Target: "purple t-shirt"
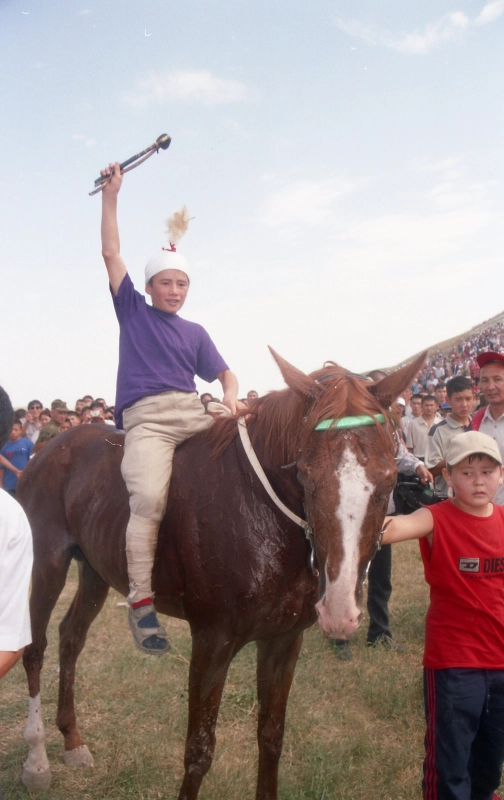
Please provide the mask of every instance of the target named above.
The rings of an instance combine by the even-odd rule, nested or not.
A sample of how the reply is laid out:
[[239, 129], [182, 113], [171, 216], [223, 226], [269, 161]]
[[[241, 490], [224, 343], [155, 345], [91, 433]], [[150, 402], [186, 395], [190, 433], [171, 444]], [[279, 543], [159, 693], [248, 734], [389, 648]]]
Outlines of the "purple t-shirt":
[[127, 273], [119, 288], [117, 296], [112, 295], [116, 313], [120, 326], [119, 359], [116, 394], [115, 417], [117, 427], [122, 428], [122, 412], [145, 396], [155, 395], [170, 390], [196, 392], [195, 375], [210, 383], [214, 381], [219, 373], [229, 368], [202, 326], [148, 305], [144, 296], [135, 290], [130, 277]]

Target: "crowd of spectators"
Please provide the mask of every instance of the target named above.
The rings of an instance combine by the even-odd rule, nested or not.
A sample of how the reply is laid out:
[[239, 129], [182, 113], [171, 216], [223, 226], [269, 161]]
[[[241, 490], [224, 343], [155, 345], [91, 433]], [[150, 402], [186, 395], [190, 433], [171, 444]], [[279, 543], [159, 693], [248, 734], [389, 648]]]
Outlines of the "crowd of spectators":
[[[40, 400], [31, 400], [25, 408], [17, 408], [14, 413], [14, 421], [9, 439], [0, 452], [0, 485], [14, 496], [18, 479], [32, 454], [37, 452], [45, 443], [59, 434], [79, 425], [97, 423], [114, 425], [114, 405], [108, 405], [103, 397], [94, 398], [90, 395], [85, 395], [76, 401], [74, 409], [68, 408], [66, 402], [58, 398], [52, 401], [50, 407], [45, 407]], [[200, 398], [206, 409], [210, 402], [220, 404], [220, 400], [205, 392]], [[242, 402], [248, 405], [259, 396], [255, 390], [250, 390]]]
[[488, 405], [480, 386], [481, 359], [486, 352], [504, 353], [504, 322], [499, 322], [459, 341], [444, 350], [431, 353], [410, 387], [392, 404], [392, 412], [397, 422], [401, 437], [408, 450], [423, 461], [429, 469], [433, 469], [436, 490], [441, 494], [446, 494], [447, 487], [442, 475], [442, 470], [445, 465], [444, 458], [439, 458], [455, 434], [471, 429], [471, 417], [478, 410]]
[[[499, 322], [459, 341], [449, 348], [431, 353], [412, 384], [392, 407], [401, 428], [404, 441], [408, 449], [423, 460], [426, 454], [426, 441], [431, 428], [447, 416], [451, 410], [446, 385], [449, 380], [458, 376], [471, 379], [476, 395], [473, 411], [485, 403], [484, 398], [478, 394], [480, 368], [477, 362], [478, 354], [488, 351], [504, 352], [504, 322]], [[60, 399], [54, 399], [48, 408], [38, 400], [31, 400], [26, 407], [15, 410], [15, 424], [9, 440], [0, 454], [0, 474], [2, 486], [14, 494], [17, 480], [29, 457], [53, 437], [73, 427], [83, 424], [103, 423], [114, 425], [114, 405], [108, 405], [103, 397], [94, 398], [88, 394], [77, 400], [73, 409]], [[209, 393], [203, 393], [200, 398], [206, 408], [211, 404], [221, 402]], [[256, 390], [250, 390], [242, 401], [248, 405], [259, 396]]]
[[439, 383], [445, 383], [450, 377], [461, 376], [471, 378], [477, 387], [479, 380], [480, 369], [476, 359], [479, 354], [486, 351], [504, 351], [504, 322], [499, 322], [471, 336], [461, 340], [444, 352], [439, 351], [430, 355], [425, 364], [424, 368], [417, 377], [412, 386], [413, 393], [426, 392], [433, 393]]

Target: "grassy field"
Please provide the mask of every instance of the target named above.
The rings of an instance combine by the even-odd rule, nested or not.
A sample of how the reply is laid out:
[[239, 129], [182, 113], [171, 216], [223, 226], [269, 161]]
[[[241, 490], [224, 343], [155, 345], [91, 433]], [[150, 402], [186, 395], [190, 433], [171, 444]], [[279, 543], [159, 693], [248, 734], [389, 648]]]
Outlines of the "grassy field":
[[[365, 647], [366, 622], [353, 641], [354, 662], [338, 662], [317, 626], [306, 633], [290, 697], [280, 776], [279, 800], [418, 800], [421, 796], [420, 784], [423, 749], [423, 722], [421, 676], [423, 619], [428, 599], [416, 542], [395, 546], [391, 611], [394, 637], [407, 645], [407, 653], [399, 654]], [[168, 620], [173, 654], [161, 659], [143, 657], [131, 645], [123, 598], [111, 592], [105, 608], [92, 627], [78, 666], [76, 697], [80, 728], [95, 759], [95, 768], [71, 771], [61, 762], [62, 738], [55, 726], [58, 675], [56, 626], [67, 608], [75, 587], [76, 573], [74, 568], [52, 619], [43, 678], [42, 701], [53, 780], [50, 790], [37, 796], [42, 800], [97, 800], [131, 798], [138, 800], [174, 800], [180, 786], [187, 715], [187, 676], [191, 640], [185, 622]], [[231, 667], [219, 716], [215, 759], [200, 791], [200, 800], [242, 800], [255, 797], [256, 749], [255, 647], [251, 644], [240, 653]], [[5, 800], [29, 797], [19, 780], [26, 752], [23, 734], [28, 707], [23, 667], [17, 666], [0, 685], [0, 780]]]

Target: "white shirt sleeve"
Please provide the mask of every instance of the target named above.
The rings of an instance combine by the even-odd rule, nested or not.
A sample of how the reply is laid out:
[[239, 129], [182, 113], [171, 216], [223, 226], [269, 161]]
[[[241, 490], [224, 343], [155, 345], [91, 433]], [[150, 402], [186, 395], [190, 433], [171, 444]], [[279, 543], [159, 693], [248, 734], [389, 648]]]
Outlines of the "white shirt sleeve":
[[0, 651], [17, 651], [31, 642], [31, 631], [29, 609], [29, 590], [33, 559], [33, 548], [31, 532], [27, 517], [19, 504], [6, 491], [0, 490]]
[[406, 436], [406, 447], [409, 448], [413, 449], [414, 447], [413, 433], [415, 427], [412, 420], [408, 428]]

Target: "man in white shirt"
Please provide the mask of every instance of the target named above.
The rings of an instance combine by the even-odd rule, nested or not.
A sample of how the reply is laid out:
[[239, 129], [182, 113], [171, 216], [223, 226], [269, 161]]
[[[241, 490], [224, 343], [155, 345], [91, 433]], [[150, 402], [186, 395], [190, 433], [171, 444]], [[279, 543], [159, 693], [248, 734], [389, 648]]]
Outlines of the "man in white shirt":
[[422, 410], [422, 395], [418, 393], [413, 393], [409, 401], [409, 405], [410, 413], [408, 413], [408, 405], [407, 403], [405, 414], [401, 421], [401, 427], [404, 437], [404, 441], [406, 441], [407, 433], [410, 425], [413, 419], [421, 416]]
[[442, 421], [442, 417], [437, 413], [438, 409], [438, 404], [434, 395], [428, 395], [422, 398], [422, 414], [417, 418], [412, 420], [407, 432], [406, 443], [408, 450], [424, 462], [427, 448], [427, 437], [432, 426]]
[[[33, 557], [32, 538], [27, 518], [20, 505], [6, 492], [0, 489], [0, 679], [11, 669], [21, 656], [25, 646], [31, 642], [31, 634], [28, 599]], [[4, 390], [0, 386], [0, 445], [5, 444], [12, 425], [13, 413], [9, 398]]]
[[43, 410], [43, 404], [37, 400], [31, 400], [28, 405], [28, 409], [25, 416], [22, 420], [22, 436], [29, 439], [35, 443], [42, 425], [40, 418], [41, 413]]

